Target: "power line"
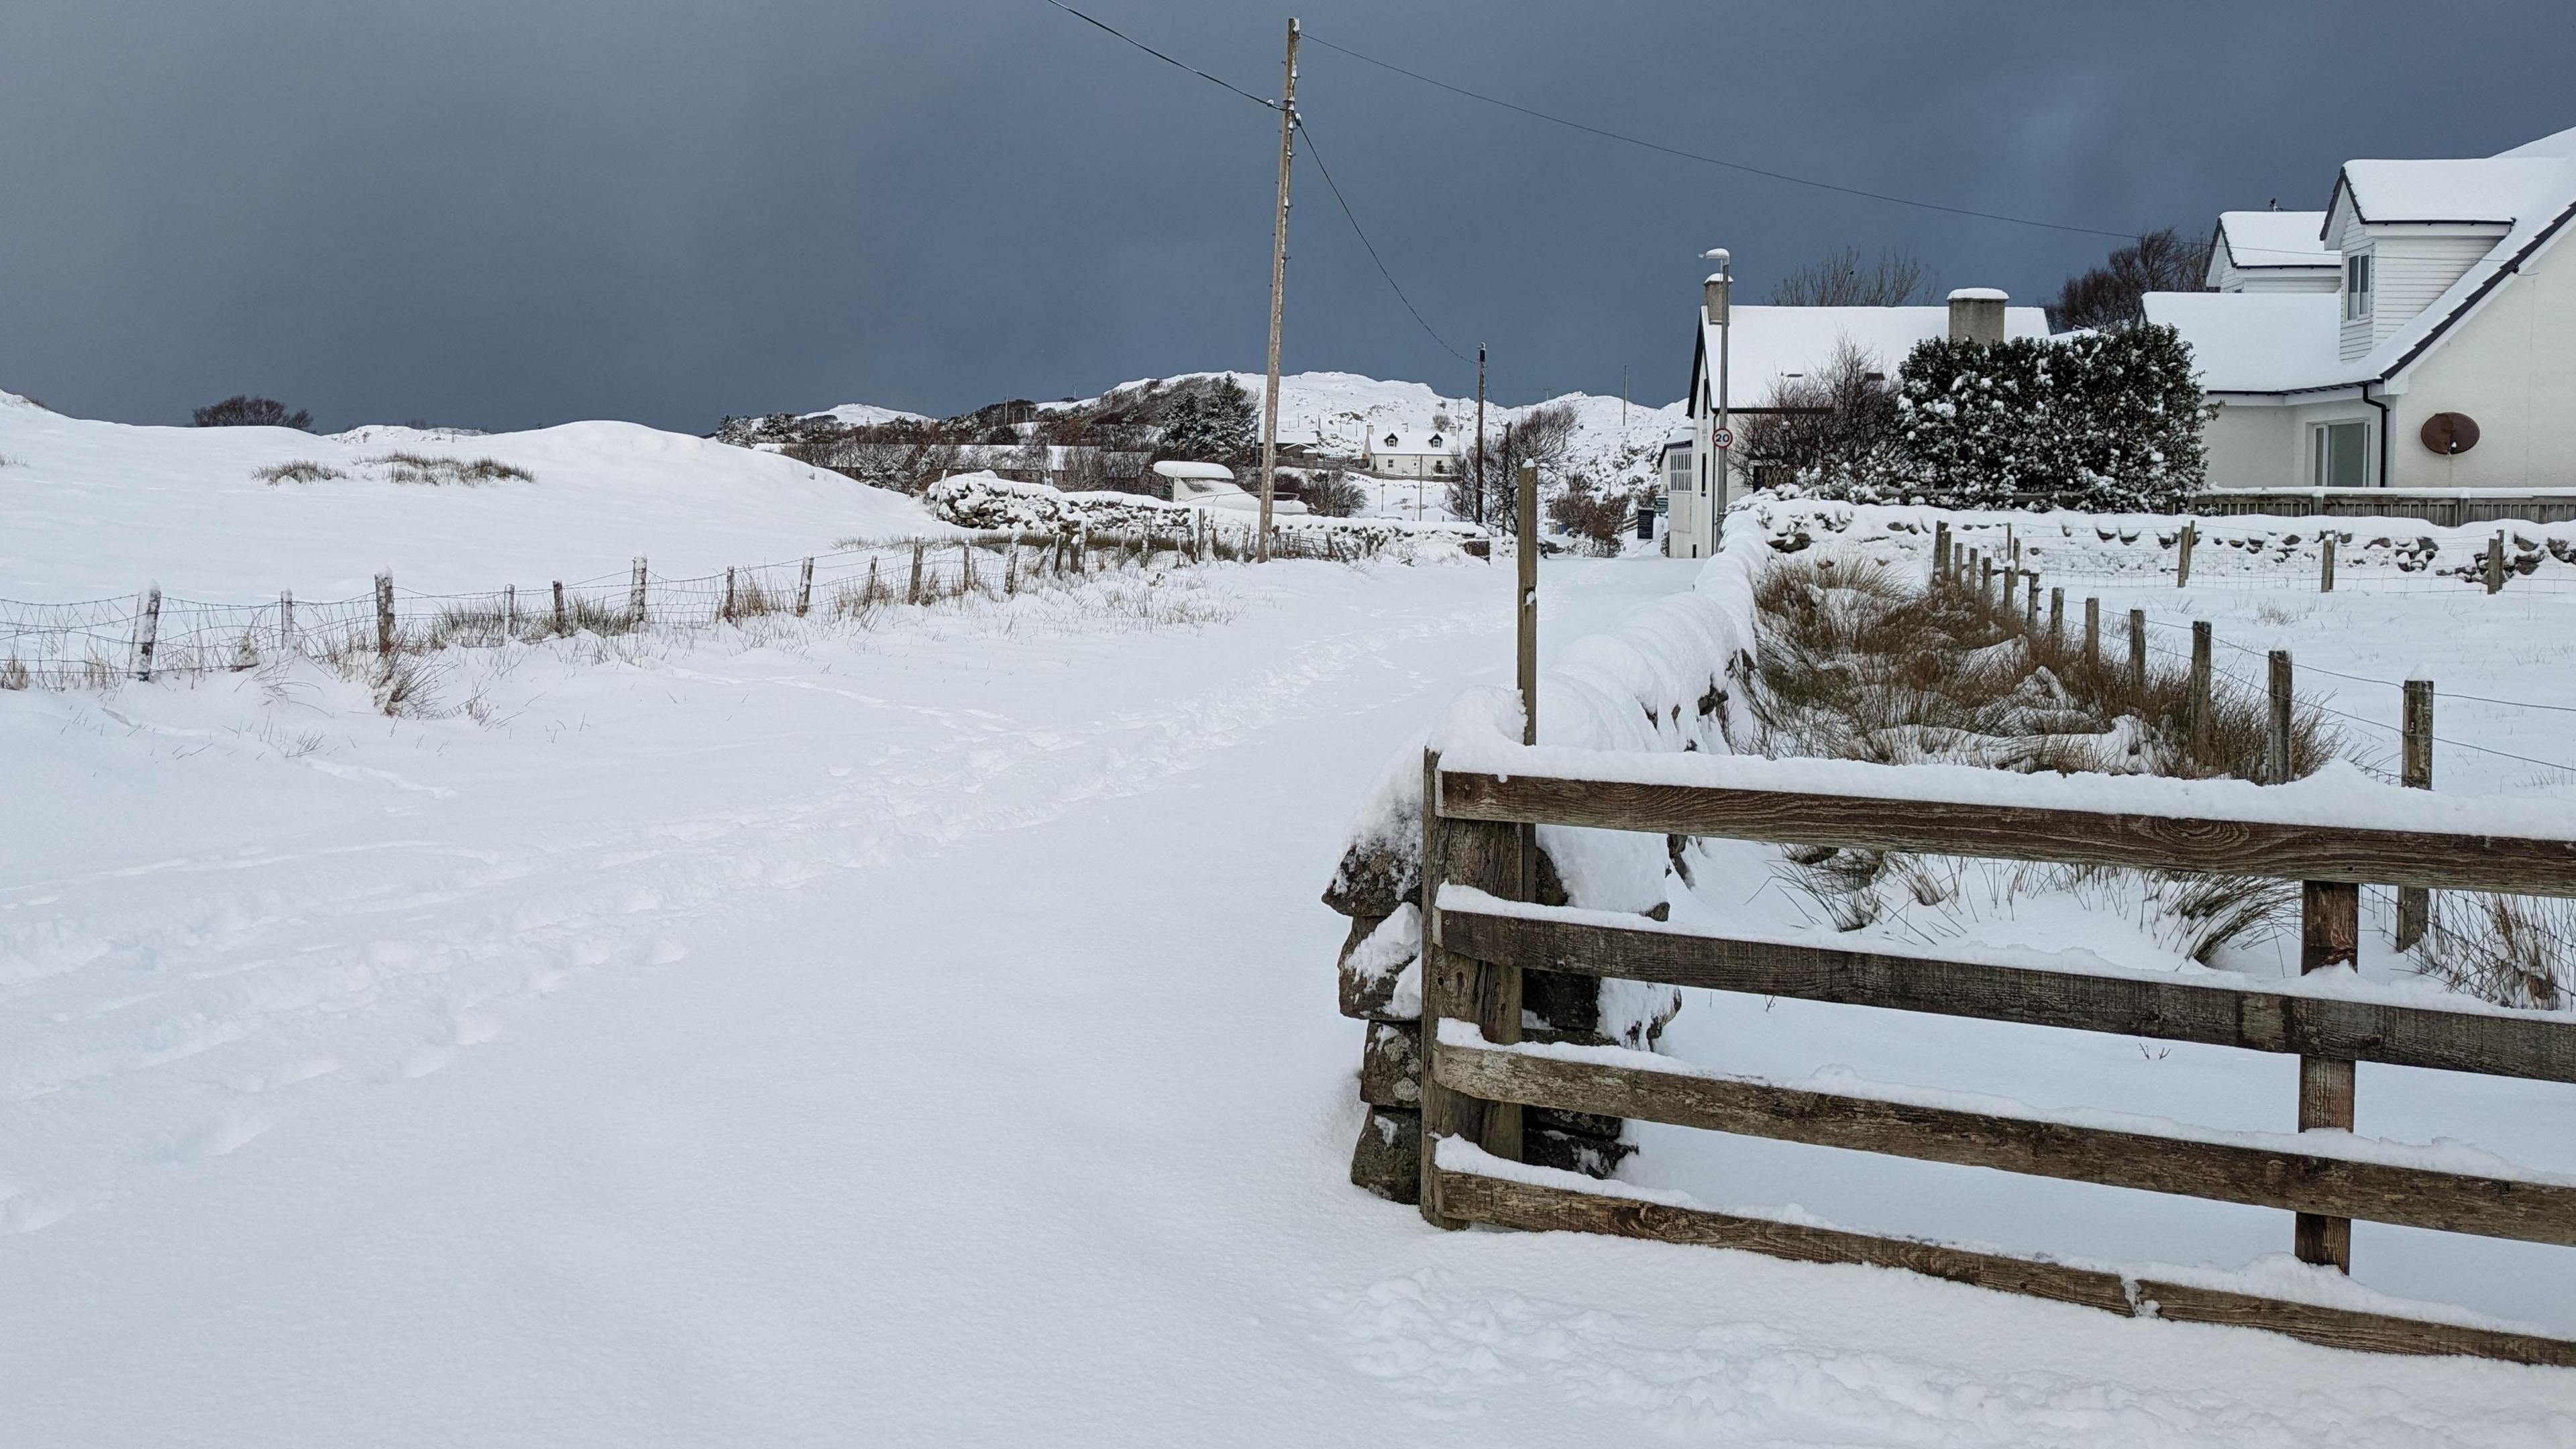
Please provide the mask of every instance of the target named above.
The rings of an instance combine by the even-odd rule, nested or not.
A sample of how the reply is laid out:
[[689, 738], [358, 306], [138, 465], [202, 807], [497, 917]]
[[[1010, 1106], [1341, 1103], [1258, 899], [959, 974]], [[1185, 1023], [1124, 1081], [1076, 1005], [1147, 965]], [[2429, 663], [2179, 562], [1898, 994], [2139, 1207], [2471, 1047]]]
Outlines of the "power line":
[[2064, 224], [1937, 203], [1826, 182], [1694, 152], [1555, 115], [1455, 85], [1361, 53], [1308, 33], [1304, 38], [1352, 58], [1454, 94], [1582, 132], [1669, 155], [1769, 179], [1846, 195], [1972, 218], [2063, 232], [2133, 241], [2135, 233]]
[[1198, 69], [1134, 38], [1091, 15], [1055, 0], [1045, 0], [1051, 5], [1151, 56], [1272, 111], [1280, 109], [1276, 102], [1258, 96], [1207, 72]]
[[1307, 140], [1307, 154], [1338, 203], [1369, 256], [1400, 302], [1425, 333], [1444, 350], [1462, 362], [1472, 361], [1438, 334], [1410, 301], [1370, 241], [1347, 200], [1331, 177], [1313, 141], [1310, 129], [1302, 113], [1295, 119], [1296, 128]]

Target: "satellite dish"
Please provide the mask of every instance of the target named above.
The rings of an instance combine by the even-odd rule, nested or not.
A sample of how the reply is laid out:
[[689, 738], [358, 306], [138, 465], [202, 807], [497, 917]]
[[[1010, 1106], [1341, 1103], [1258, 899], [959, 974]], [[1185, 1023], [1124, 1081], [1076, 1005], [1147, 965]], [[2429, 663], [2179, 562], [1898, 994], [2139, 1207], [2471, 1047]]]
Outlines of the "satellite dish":
[[2420, 431], [2421, 441], [2428, 450], [2441, 455], [2449, 456], [2467, 452], [2480, 440], [2480, 430], [2475, 421], [2466, 414], [2455, 412], [2440, 412], [2426, 419]]

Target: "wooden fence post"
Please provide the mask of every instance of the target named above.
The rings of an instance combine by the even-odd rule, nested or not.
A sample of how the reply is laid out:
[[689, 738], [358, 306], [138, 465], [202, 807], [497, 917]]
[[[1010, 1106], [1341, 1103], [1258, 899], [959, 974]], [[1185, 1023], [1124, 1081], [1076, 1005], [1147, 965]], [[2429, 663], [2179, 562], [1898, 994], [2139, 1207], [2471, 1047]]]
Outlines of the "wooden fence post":
[[2008, 614], [2013, 610], [2016, 587], [2022, 572], [2015, 566], [2008, 565], [2002, 572], [2002, 589], [2001, 604], [2003, 611]]
[[2320, 593], [2331, 593], [2334, 587], [2336, 558], [2339, 534], [2330, 530], [2323, 536], [2320, 582]]
[[718, 614], [718, 622], [730, 621], [735, 611], [736, 569], [728, 566], [724, 571], [723, 580], [723, 587]]
[[379, 655], [389, 655], [394, 651], [396, 639], [392, 578], [389, 572], [377, 575], [375, 581], [375, 598], [377, 614], [377, 642]]
[[630, 594], [630, 612], [636, 625], [640, 627], [646, 621], [647, 603], [647, 562], [643, 555], [634, 558]]
[[157, 644], [157, 629], [162, 600], [161, 590], [155, 585], [148, 588], [137, 624], [134, 649], [133, 678], [147, 682], [152, 676], [154, 654]]
[[2129, 656], [2129, 673], [2133, 689], [2144, 690], [2147, 674], [2146, 620], [2144, 609], [2133, 608], [2129, 613], [2128, 630]]
[[1943, 580], [1948, 568], [1951, 544], [1948, 521], [1936, 521], [1932, 550], [1931, 581], [1937, 584]]
[[922, 591], [925, 545], [917, 540], [912, 548], [910, 576], [906, 603], [918, 605], [922, 602]]
[[294, 613], [294, 600], [291, 590], [281, 592], [281, 617], [279, 640], [281, 650], [293, 650], [295, 634]]
[[2179, 537], [2177, 588], [2188, 587], [2193, 551], [2196, 540], [2196, 521], [2187, 519], [2183, 522]]
[[973, 560], [973, 545], [969, 542], [960, 542], [961, 570], [961, 583], [959, 594], [960, 598], [975, 591], [976, 579]]
[[571, 632], [569, 626], [569, 616], [563, 582], [559, 580], [552, 582], [553, 628], [558, 635], [567, 635]]
[[2084, 618], [2084, 658], [2088, 669], [2099, 672], [2100, 664], [2100, 611], [2098, 596], [2088, 596], [2085, 601]]
[[1993, 577], [1995, 570], [1993, 561], [1979, 552], [1976, 557], [1977, 572], [1978, 603], [1981, 610], [1992, 608]]
[[504, 629], [506, 634], [515, 637], [517, 631], [515, 601], [515, 585], [505, 585], [503, 596]]
[[2491, 538], [2485, 562], [2485, 585], [2487, 593], [2492, 594], [2499, 592], [2503, 586], [2504, 578], [2503, 556], [2504, 534], [2500, 530]]
[[[2403, 684], [2401, 784], [2407, 788], [2432, 789], [2434, 685], [2430, 679], [2409, 679]], [[2418, 944], [2429, 928], [2430, 892], [2420, 887], [2400, 887], [2397, 894], [2395, 944], [2400, 951]]]
[[2062, 650], [2064, 641], [2064, 589], [2053, 585], [2050, 590], [2049, 621], [2049, 640], [2052, 651]]
[[2025, 618], [2024, 625], [2026, 634], [2035, 636], [2038, 630], [2039, 580], [2036, 571], [2026, 571], [2024, 575]]
[[[2356, 962], [2359, 932], [2359, 886], [2350, 883], [2309, 881], [2303, 884], [2301, 960], [2302, 974]], [[2300, 1057], [2298, 1130], [2351, 1130], [2355, 1120], [2353, 1061], [2305, 1056]], [[2302, 1262], [2331, 1265], [2349, 1274], [2351, 1259], [2351, 1219], [2299, 1212], [2294, 1221], [2294, 1252]]]
[[1538, 569], [1541, 549], [1538, 536], [1539, 501], [1536, 465], [1525, 462], [1519, 470], [1516, 494], [1516, 572], [1518, 596], [1516, 610], [1516, 680], [1524, 714], [1523, 744], [1537, 744], [1537, 718]]
[[2286, 650], [2274, 649], [2268, 655], [2269, 713], [2266, 758], [2266, 784], [2286, 784], [2292, 779], [2293, 671], [2291, 653]]
[[[801, 618], [810, 615], [815, 560], [809, 556], [802, 560], [796, 615]], [[871, 559], [871, 568], [875, 562]]]
[[2211, 726], [2212, 626], [2207, 620], [2194, 621], [2188, 697], [2188, 739], [2191, 758], [2197, 763], [2207, 759]]
[[2015, 570], [2019, 569], [2021, 558], [2021, 545], [2016, 536], [2014, 525], [2007, 523], [2007, 540], [2008, 566]]
[[1438, 1081], [1439, 1023], [1444, 1018], [1476, 1024], [1489, 1042], [1519, 1041], [1522, 998], [1520, 969], [1483, 962], [1444, 950], [1438, 896], [1444, 880], [1476, 887], [1503, 898], [1516, 898], [1526, 873], [1521, 858], [1522, 828], [1511, 824], [1447, 819], [1439, 811], [1439, 754], [1426, 750], [1424, 760], [1421, 982], [1421, 1210], [1425, 1220], [1441, 1228], [1462, 1228], [1465, 1223], [1442, 1212], [1435, 1155], [1441, 1137], [1459, 1136], [1511, 1161], [1521, 1159], [1522, 1108], [1516, 1103], [1488, 1102], [1445, 1089]]

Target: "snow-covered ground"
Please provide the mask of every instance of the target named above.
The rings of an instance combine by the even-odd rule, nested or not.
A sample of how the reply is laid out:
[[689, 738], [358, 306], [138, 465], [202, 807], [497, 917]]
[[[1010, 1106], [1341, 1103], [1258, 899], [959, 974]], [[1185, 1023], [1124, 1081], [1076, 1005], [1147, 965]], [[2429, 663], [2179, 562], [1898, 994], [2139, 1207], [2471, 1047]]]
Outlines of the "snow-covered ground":
[[[151, 583], [198, 600], [255, 601], [289, 589], [308, 599], [358, 596], [388, 566], [405, 587], [433, 591], [478, 590], [621, 573], [638, 553], [671, 577], [803, 556], [847, 537], [889, 538], [948, 533], [908, 499], [784, 458], [621, 422], [581, 422], [525, 433], [462, 436], [379, 425], [325, 437], [284, 429], [143, 427], [68, 417], [0, 392], [0, 597], [43, 603], [137, 594]], [[531, 476], [474, 483], [395, 482], [395, 454], [431, 459], [496, 460]], [[294, 462], [313, 462], [340, 476], [270, 482], [259, 471]]]
[[[31, 828], [0, 835], [0, 1064], [12, 1110], [0, 1119], [1, 1390], [13, 1444], [1320, 1443], [2563, 1444], [2576, 1429], [2576, 1375], [2332, 1353], [2255, 1333], [2143, 1323], [1878, 1272], [1598, 1239], [1437, 1232], [1345, 1184], [1359, 1031], [1334, 1011], [1330, 963], [1343, 923], [1314, 902], [1362, 783], [1459, 688], [1508, 678], [1508, 582], [1497, 570], [1287, 564], [1173, 580], [1161, 614], [1047, 598], [733, 652], [721, 637], [619, 664], [570, 665], [552, 648], [461, 661], [441, 698], [483, 697], [483, 716], [386, 721], [354, 690], [313, 674], [0, 698], [0, 743]], [[1686, 582], [1691, 564], [1551, 563], [1544, 631], [1550, 649]], [[1794, 1012], [1694, 1001], [1674, 1029], [1697, 1061], [1765, 1066]], [[1701, 1174], [1707, 1161], [1650, 1136], [1642, 1167], [1714, 1200], [1824, 1203], [1804, 1168]], [[2281, 1215], [2155, 1239], [2160, 1256], [2277, 1247]], [[2059, 1186], [2006, 1178], [1929, 1197], [1992, 1241], [2047, 1218], [1973, 1215], [1969, 1202]], [[2119, 1241], [2069, 1218], [2096, 1255], [2152, 1237], [2177, 1200], [2140, 1198]], [[1852, 1175], [1853, 1217], [1883, 1226], [1926, 1201]], [[1882, 1030], [1840, 1058], [1881, 1069], [1904, 1036]], [[1931, 1082], [1956, 1067], [1955, 1038], [1914, 1047]], [[2140, 1084], [2187, 1080], [2181, 1055], [2130, 1070]], [[2071, 1059], [2013, 1043], [2033, 1079]]]

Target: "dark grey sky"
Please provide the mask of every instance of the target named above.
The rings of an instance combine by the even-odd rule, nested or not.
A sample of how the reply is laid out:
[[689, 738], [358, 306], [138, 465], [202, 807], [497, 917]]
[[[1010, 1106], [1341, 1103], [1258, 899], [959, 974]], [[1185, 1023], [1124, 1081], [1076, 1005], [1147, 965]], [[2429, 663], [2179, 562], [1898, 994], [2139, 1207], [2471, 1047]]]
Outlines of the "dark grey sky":
[[[320, 0], [0, 0], [0, 385], [76, 413], [157, 422], [244, 388], [312, 408], [325, 426], [414, 418], [499, 429], [603, 415], [704, 432], [721, 415], [863, 400], [944, 413], [1002, 397], [1084, 394], [1132, 377], [1262, 362], [1275, 120], [1035, 1], [471, 0], [392, 4]], [[2115, 229], [2207, 224], [2221, 206], [2319, 207], [2344, 157], [2482, 154], [2576, 123], [2576, 16], [2562, 0], [2488, 4], [1719, 4], [1355, 3], [1299, 3], [1308, 32], [1459, 83], [1682, 146], [1871, 189]], [[2034, 301], [2111, 243], [1832, 196], [1615, 146], [1430, 90], [1309, 44], [1301, 96], [1325, 159], [1423, 314], [1463, 351], [1488, 342], [1499, 398], [1575, 388], [1667, 399], [1680, 391], [1701, 248], [1731, 245], [1749, 292], [1834, 245], [1912, 247], [1947, 285], [1999, 285]], [[1472, 372], [1428, 340], [1389, 295], [1313, 171], [1300, 167], [1286, 361], [1472, 389]], [[1276, 94], [1285, 7], [1100, 0], [1084, 8], [1263, 96]]]

